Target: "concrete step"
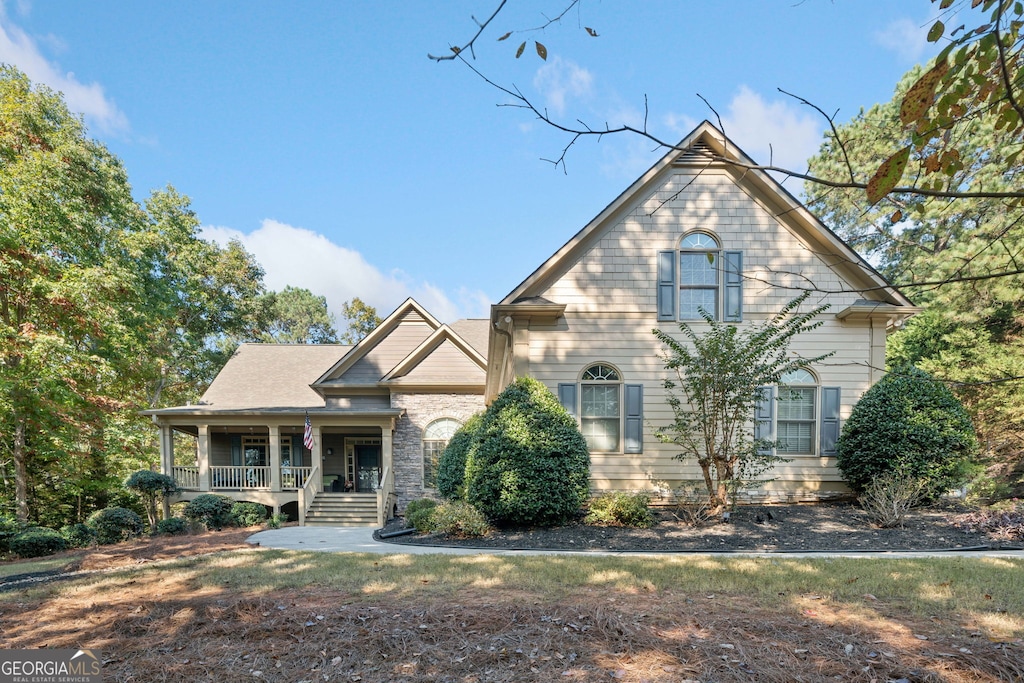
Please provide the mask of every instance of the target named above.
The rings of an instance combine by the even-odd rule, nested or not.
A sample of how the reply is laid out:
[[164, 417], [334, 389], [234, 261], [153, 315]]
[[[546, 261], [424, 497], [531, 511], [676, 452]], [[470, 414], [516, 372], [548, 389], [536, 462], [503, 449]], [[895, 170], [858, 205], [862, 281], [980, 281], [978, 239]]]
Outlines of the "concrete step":
[[352, 526], [373, 527], [377, 526], [377, 501], [376, 494], [323, 492], [317, 494], [311, 505], [305, 521], [307, 526]]

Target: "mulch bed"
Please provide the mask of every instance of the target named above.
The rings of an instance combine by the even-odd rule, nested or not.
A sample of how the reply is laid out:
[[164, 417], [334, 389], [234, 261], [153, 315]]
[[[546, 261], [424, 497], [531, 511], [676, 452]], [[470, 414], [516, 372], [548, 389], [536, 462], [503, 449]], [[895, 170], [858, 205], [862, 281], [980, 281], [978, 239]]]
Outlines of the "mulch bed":
[[[655, 509], [656, 524], [649, 529], [588, 526], [581, 521], [562, 527], [550, 528], [502, 529], [482, 538], [458, 538], [437, 534], [414, 534], [380, 539], [393, 544], [513, 549], [543, 549], [584, 551], [693, 552], [706, 551], [819, 552], [997, 549], [1021, 549], [1024, 542], [996, 537], [980, 531], [968, 532], [955, 527], [956, 520], [967, 512], [966, 508], [950, 503], [912, 510], [905, 519], [903, 527], [886, 529], [875, 527], [857, 504], [849, 502], [742, 506], [730, 513], [728, 522], [719, 518], [695, 525], [676, 509]], [[383, 534], [404, 528], [405, 522], [400, 518], [383, 530]]]

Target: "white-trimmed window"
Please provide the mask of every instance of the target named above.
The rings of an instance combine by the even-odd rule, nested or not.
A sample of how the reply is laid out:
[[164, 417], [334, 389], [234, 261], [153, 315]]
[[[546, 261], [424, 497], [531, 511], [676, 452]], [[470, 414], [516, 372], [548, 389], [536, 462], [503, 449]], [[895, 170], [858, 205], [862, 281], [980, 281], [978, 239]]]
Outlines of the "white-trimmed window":
[[[767, 386], [759, 388], [761, 396], [755, 411], [754, 438], [775, 443], [774, 452], [783, 457], [798, 456], [834, 456], [840, 429], [841, 387], [820, 386], [819, 381], [810, 370], [798, 369], [784, 374], [778, 386]], [[769, 453], [773, 450], [766, 447], [765, 452]]]
[[580, 390], [580, 407], [581, 431], [587, 442], [589, 450], [593, 452], [619, 452], [622, 417], [620, 394], [622, 381], [617, 370], [609, 365], [598, 363], [587, 368], [581, 375]]
[[718, 239], [709, 232], [701, 230], [687, 233], [681, 237], [676, 249], [657, 253], [657, 316], [659, 321], [702, 321], [701, 308], [715, 320], [742, 321], [742, 252], [723, 250]]
[[440, 418], [429, 423], [423, 432], [422, 441], [423, 465], [423, 487], [431, 489], [436, 488], [436, 479], [440, 458], [454, 433], [463, 425], [453, 418]]
[[718, 320], [720, 281], [720, 269], [721, 257], [720, 246], [715, 238], [703, 232], [694, 232], [685, 236], [680, 240], [678, 256], [679, 260], [678, 281], [679, 290], [678, 307], [678, 320], [702, 320], [700, 309], [704, 310], [714, 318]]
[[576, 418], [590, 451], [596, 453], [642, 453], [642, 437], [643, 386], [639, 384], [626, 384], [620, 371], [609, 363], [599, 362], [586, 366], [576, 383], [563, 383], [558, 385], [558, 399], [570, 415]]
[[776, 439], [778, 443], [777, 453], [787, 455], [810, 455], [815, 453], [815, 445], [817, 414], [817, 379], [806, 369], [797, 369], [783, 375], [779, 388], [777, 426]]

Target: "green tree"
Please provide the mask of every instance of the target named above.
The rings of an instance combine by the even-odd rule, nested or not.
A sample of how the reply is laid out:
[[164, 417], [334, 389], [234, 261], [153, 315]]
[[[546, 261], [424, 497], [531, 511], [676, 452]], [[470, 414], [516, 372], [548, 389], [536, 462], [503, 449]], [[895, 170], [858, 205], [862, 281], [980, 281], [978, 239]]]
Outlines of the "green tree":
[[334, 316], [328, 312], [326, 297], [315, 295], [307, 289], [286, 286], [281, 292], [269, 292], [262, 297], [265, 319], [259, 341], [278, 343], [317, 344], [338, 343], [337, 332], [334, 327]]
[[117, 380], [111, 358], [121, 352], [131, 320], [125, 311], [133, 305], [143, 306], [144, 285], [133, 261], [128, 236], [140, 230], [140, 215], [120, 162], [99, 144], [87, 138], [81, 121], [69, 112], [59, 95], [42, 86], [33, 86], [24, 75], [11, 67], [0, 67], [0, 312], [0, 410], [3, 454], [13, 463], [15, 512], [21, 521], [29, 518], [29, 465], [34, 456], [46, 453], [87, 454], [94, 446], [87, 441], [105, 410], [104, 386]]
[[664, 382], [674, 420], [654, 432], [661, 442], [678, 445], [683, 451], [675, 456], [680, 461], [695, 460], [700, 468], [713, 512], [718, 513], [729, 503], [743, 479], [759, 475], [779, 459], [769, 453], [774, 444], [753, 437], [752, 428], [755, 409], [762, 396], [761, 387], [778, 384], [784, 374], [807, 367], [833, 354], [829, 353], [809, 358], [794, 357], [788, 349], [792, 338], [821, 326], [815, 318], [829, 306], [820, 306], [804, 312], [797, 312], [809, 295], [805, 293], [790, 302], [769, 320], [741, 328], [720, 321], [701, 310], [707, 330], [699, 332], [686, 323], [680, 323], [683, 341], [658, 328], [652, 332], [666, 346], [665, 367], [676, 376]]
[[178, 492], [178, 488], [174, 480], [171, 476], [149, 470], [140, 470], [131, 474], [124, 483], [125, 487], [136, 492], [142, 498], [146, 508], [151, 534], [155, 535], [157, 531], [157, 500]]
[[348, 325], [341, 337], [341, 342], [345, 344], [356, 344], [379, 325], [382, 320], [377, 314], [375, 307], [365, 304], [360, 298], [356, 297], [342, 304], [342, 313]]
[[[972, 415], [987, 457], [995, 460], [1005, 472], [1012, 470], [1024, 444], [1024, 396], [1020, 391], [1020, 378], [1024, 377], [1024, 275], [1018, 274], [1024, 242], [1024, 211], [1004, 199], [973, 197], [947, 201], [923, 201], [921, 197], [893, 191], [875, 205], [867, 205], [860, 190], [828, 189], [808, 182], [809, 205], [842, 237], [871, 258], [894, 284], [907, 288], [927, 309], [889, 339], [889, 364], [913, 364], [952, 384], [953, 390]], [[912, 145], [914, 136], [901, 122], [900, 111], [908, 93], [927, 71], [917, 67], [902, 78], [891, 101], [871, 107], [828, 136], [818, 155], [810, 160], [811, 173], [824, 178], [841, 178], [851, 169], [863, 176], [883, 162], [894, 141]], [[1022, 169], [1012, 158], [1019, 147], [1013, 134], [987, 117], [976, 117], [959, 125], [957, 157], [962, 167], [950, 176], [953, 183], [981, 182], [995, 191], [1019, 186]]]

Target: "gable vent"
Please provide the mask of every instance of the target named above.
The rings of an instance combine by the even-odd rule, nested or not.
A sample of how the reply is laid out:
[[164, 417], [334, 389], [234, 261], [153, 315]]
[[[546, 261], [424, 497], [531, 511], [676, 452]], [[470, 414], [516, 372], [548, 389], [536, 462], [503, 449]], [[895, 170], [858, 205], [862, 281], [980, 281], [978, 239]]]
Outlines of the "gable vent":
[[714, 153], [711, 148], [703, 141], [697, 141], [679, 155], [674, 162], [679, 163], [691, 163], [700, 162], [707, 163], [710, 159], [710, 155]]

